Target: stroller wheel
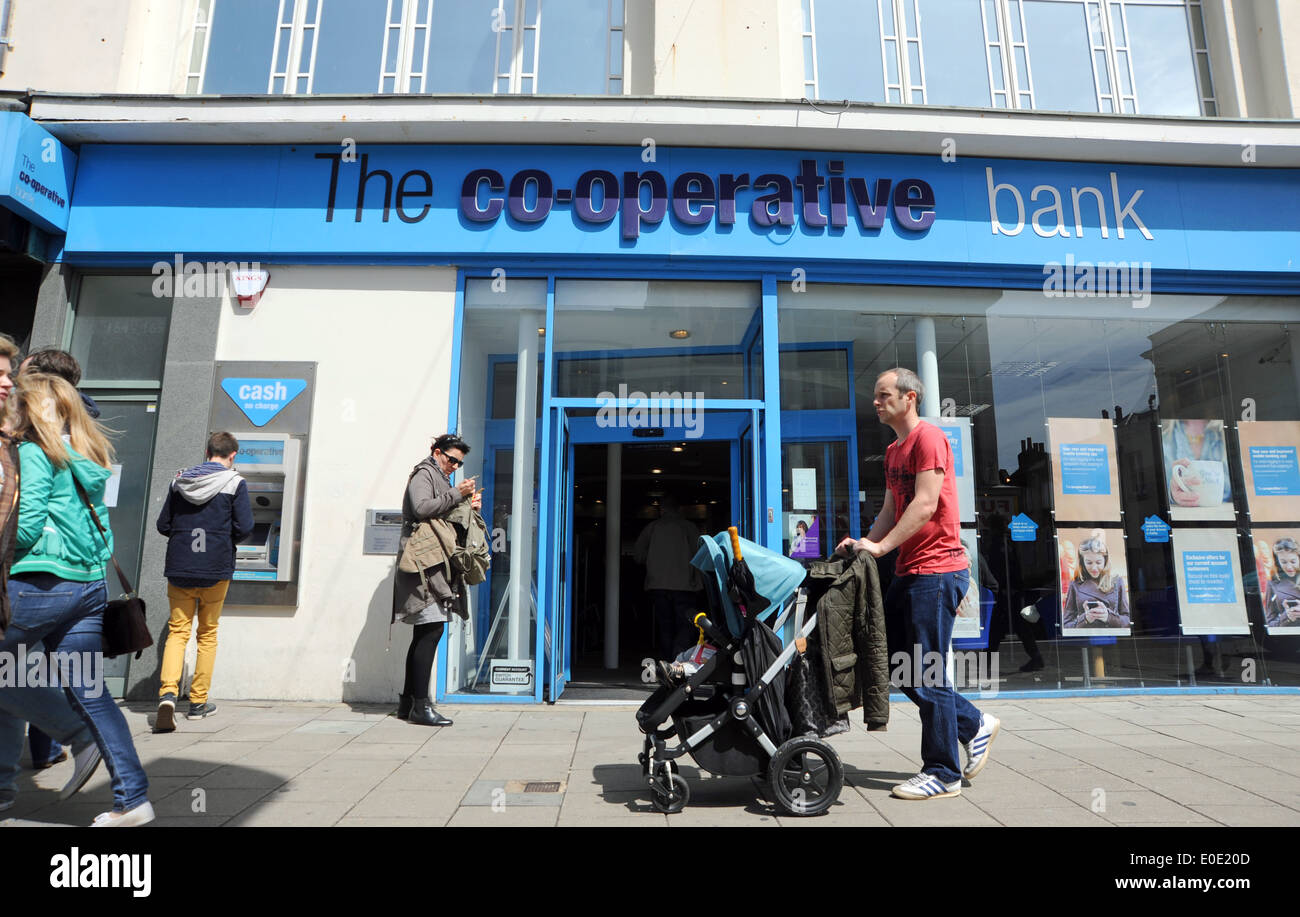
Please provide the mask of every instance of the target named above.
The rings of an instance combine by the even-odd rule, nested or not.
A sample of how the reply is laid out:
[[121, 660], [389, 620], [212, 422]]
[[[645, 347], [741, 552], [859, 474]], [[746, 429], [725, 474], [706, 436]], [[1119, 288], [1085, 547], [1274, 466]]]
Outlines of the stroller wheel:
[[843, 767], [835, 750], [827, 743], [815, 737], [803, 736], [788, 741], [778, 748], [769, 765], [768, 780], [775, 804], [788, 815], [807, 816], [822, 814], [836, 802], [843, 785]]
[[653, 785], [652, 803], [656, 810], [665, 814], [674, 814], [683, 810], [689, 801], [690, 793], [689, 786], [685, 778], [679, 773], [675, 771], [668, 775], [668, 779], [657, 779]]

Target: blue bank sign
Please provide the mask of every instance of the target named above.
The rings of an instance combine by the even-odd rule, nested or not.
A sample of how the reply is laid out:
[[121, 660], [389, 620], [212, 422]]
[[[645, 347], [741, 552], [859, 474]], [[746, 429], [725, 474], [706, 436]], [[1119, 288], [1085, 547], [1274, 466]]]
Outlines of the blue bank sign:
[[15, 213], [48, 232], [63, 233], [68, 225], [73, 184], [77, 166], [77, 156], [42, 127], [20, 112], [0, 112], [0, 206]]
[[[1156, 270], [1299, 275], [1291, 213], [1300, 212], [1300, 176], [1286, 170], [1192, 168], [914, 156], [880, 154], [660, 147], [650, 163], [639, 147], [373, 145], [350, 152], [337, 147], [90, 145], [83, 147], [75, 207], [64, 252], [67, 260], [139, 261], [181, 252], [256, 258], [423, 259], [434, 253], [465, 264], [480, 259], [556, 257], [583, 261], [629, 255], [657, 258], [758, 259], [803, 263], [919, 263], [941, 272], [999, 267], [1036, 269], [1054, 262], [1143, 264]], [[1270, 200], [1269, 208], [1242, 207], [1246, 200]]]
[[301, 379], [261, 378], [228, 378], [221, 381], [222, 389], [254, 426], [261, 427], [267, 424], [306, 388], [306, 381]]

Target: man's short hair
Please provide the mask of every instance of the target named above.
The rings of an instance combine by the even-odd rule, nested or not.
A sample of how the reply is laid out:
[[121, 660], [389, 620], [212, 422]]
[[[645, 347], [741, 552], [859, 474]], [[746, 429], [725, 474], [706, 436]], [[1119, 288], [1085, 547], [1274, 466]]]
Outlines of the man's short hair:
[[458, 435], [449, 433], [438, 436], [433, 443], [433, 448], [446, 454], [451, 449], [459, 449], [463, 456], [469, 454], [470, 450], [470, 446], [463, 441]]
[[905, 395], [909, 392], [915, 392], [918, 408], [924, 397], [924, 386], [920, 379], [914, 371], [901, 367], [895, 367], [881, 372], [880, 376], [892, 373], [896, 376], [896, 388], [900, 395]]
[[231, 434], [227, 432], [218, 432], [212, 434], [207, 441], [206, 454], [208, 458], [226, 458], [238, 452], [239, 448], [238, 440]]
[[0, 332], [0, 357], [7, 357], [13, 365], [12, 368], [15, 372], [18, 368], [16, 364], [16, 358], [20, 350], [16, 342], [8, 335]]
[[82, 375], [81, 367], [76, 359], [68, 352], [52, 348], [47, 348], [32, 353], [26, 360], [28, 370], [59, 376], [75, 387], [79, 385]]

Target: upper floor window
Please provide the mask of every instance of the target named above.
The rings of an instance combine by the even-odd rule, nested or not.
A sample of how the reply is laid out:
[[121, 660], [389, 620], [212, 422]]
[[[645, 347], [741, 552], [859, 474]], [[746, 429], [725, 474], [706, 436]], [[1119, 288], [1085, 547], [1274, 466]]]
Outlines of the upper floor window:
[[1217, 115], [1200, 0], [849, 0], [802, 0], [805, 86], [809, 98], [1110, 113], [1207, 116]]
[[186, 90], [218, 94], [502, 93], [621, 94], [623, 89], [624, 0], [198, 0]]

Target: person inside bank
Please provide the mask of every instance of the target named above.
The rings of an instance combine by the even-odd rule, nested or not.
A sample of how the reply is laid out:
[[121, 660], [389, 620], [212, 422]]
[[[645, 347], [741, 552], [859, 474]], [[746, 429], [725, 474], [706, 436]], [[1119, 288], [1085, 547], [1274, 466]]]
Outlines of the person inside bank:
[[1122, 628], [1130, 626], [1130, 614], [1126, 585], [1123, 578], [1112, 571], [1105, 530], [1095, 528], [1079, 546], [1075, 571], [1064, 601], [1062, 623], [1064, 628]]
[[702, 578], [691, 562], [699, 547], [699, 532], [696, 525], [683, 517], [678, 496], [667, 492], [660, 500], [660, 516], [645, 527], [639, 535], [634, 548], [635, 561], [646, 566], [644, 587], [652, 603], [655, 627], [655, 650], [659, 660], [673, 660], [694, 643], [694, 630], [691, 623], [694, 614], [701, 606]]

